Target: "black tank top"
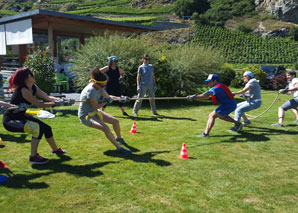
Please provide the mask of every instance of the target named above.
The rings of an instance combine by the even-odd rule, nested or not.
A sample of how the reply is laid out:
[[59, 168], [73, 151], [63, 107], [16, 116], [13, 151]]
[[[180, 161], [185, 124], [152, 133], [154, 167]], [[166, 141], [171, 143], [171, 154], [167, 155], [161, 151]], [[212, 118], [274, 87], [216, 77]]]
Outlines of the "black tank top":
[[118, 96], [119, 94], [117, 93], [121, 93], [121, 89], [119, 81], [120, 76], [119, 69], [117, 66], [116, 69], [112, 69], [110, 66], [109, 69], [106, 73], [108, 75], [109, 79], [106, 87], [107, 91], [110, 95], [114, 95]]
[[[25, 88], [23, 87], [18, 87], [14, 92], [11, 98], [10, 104], [11, 102], [11, 104], [20, 105], [21, 103], [32, 104], [29, 102], [23, 97], [22, 92], [22, 88]], [[33, 85], [32, 88], [32, 93], [33, 97], [35, 95], [37, 90], [35, 85]]]

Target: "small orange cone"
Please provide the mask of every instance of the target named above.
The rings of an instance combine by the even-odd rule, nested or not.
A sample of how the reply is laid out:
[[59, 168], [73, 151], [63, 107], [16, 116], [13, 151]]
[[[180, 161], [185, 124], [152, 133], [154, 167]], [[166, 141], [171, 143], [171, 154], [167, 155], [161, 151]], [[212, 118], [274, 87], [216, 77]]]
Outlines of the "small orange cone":
[[187, 148], [186, 150], [186, 145], [187, 144], [183, 143], [180, 155], [181, 160], [182, 159], [188, 159]]
[[134, 122], [132, 127], [130, 131], [133, 135], [134, 134], [137, 133], [136, 128], [136, 122]]
[[0, 168], [6, 168], [7, 166], [4, 162], [0, 161]]
[[0, 146], [2, 146], [3, 145], [1, 136], [0, 138]]

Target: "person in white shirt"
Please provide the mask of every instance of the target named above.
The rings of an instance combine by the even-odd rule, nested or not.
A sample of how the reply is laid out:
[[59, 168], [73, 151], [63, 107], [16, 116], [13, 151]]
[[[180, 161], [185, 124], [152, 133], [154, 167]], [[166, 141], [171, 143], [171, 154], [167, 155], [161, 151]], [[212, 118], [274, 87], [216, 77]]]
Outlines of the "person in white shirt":
[[283, 127], [283, 122], [285, 113], [288, 109], [292, 109], [292, 110], [296, 117], [296, 119], [294, 122], [294, 123], [298, 123], [298, 113], [297, 109], [298, 105], [298, 78], [296, 78], [296, 72], [292, 70], [287, 70], [286, 72], [286, 76], [289, 83], [287, 87], [278, 91], [283, 94], [293, 94], [294, 98], [288, 101], [278, 108], [278, 116], [279, 120], [278, 123], [272, 124], [272, 126], [278, 126]]
[[235, 117], [234, 119], [240, 123], [241, 117], [244, 119], [244, 125], [248, 125], [251, 123], [245, 115], [245, 112], [247, 112], [260, 107], [262, 103], [261, 96], [261, 88], [259, 82], [259, 81], [254, 78], [254, 74], [250, 71], [246, 71], [243, 75], [243, 79], [244, 83], [246, 83], [245, 87], [241, 90], [233, 93], [234, 95], [238, 94], [246, 99], [246, 101], [239, 103], [235, 111]]

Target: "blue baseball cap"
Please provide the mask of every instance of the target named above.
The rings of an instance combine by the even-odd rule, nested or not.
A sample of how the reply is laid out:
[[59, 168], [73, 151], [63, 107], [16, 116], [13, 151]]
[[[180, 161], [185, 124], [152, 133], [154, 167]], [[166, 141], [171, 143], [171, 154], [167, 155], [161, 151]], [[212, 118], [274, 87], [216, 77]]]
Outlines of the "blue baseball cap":
[[209, 74], [207, 80], [206, 78], [205, 82], [208, 82], [212, 80], [213, 82], [213, 80], [217, 80], [218, 82], [219, 78], [218, 75], [214, 74]]
[[248, 76], [251, 78], [254, 78], [254, 74], [250, 71], [245, 71], [247, 72], [244, 72], [243, 76], [247, 75]]
[[117, 56], [111, 56], [109, 57], [108, 58], [109, 61], [114, 61], [118, 60]]

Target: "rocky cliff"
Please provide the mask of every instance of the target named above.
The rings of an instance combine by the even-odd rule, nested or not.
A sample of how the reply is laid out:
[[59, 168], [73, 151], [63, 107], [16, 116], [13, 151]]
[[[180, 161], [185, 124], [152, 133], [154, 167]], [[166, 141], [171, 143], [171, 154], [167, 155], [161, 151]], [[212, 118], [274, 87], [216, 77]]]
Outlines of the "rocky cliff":
[[276, 16], [279, 20], [283, 21], [297, 23], [298, 25], [298, 0], [256, 0], [255, 3], [257, 6], [257, 10], [261, 11], [265, 11], [271, 14]]

